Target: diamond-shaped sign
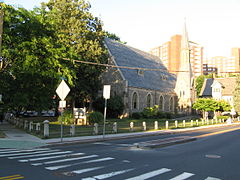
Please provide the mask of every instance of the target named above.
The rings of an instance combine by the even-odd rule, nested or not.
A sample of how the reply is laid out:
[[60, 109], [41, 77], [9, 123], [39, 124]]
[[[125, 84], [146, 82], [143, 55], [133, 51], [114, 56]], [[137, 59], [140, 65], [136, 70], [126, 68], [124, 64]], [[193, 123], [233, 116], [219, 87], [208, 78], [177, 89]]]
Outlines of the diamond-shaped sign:
[[62, 101], [63, 101], [70, 91], [70, 89], [67, 84], [66, 84], [64, 80], [62, 80], [60, 84], [56, 90], [57, 95], [59, 96]]

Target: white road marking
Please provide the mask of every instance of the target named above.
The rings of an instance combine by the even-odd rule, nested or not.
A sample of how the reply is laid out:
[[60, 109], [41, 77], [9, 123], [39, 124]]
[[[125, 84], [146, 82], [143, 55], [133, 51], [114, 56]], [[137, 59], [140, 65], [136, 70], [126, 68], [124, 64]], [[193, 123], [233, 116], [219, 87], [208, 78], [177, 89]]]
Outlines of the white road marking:
[[[25, 158], [32, 157], [45, 156], [53, 154], [63, 153], [61, 152], [57, 152], [60, 150], [53, 150], [49, 151], [42, 151], [40, 152], [44, 154], [37, 154], [39, 153], [32, 155], [28, 155], [20, 156], [8, 157], [8, 159], [16, 159]], [[50, 153], [45, 153], [48, 152]], [[65, 152], [67, 152], [66, 150]]]
[[98, 157], [98, 155], [91, 155], [87, 156], [79, 157], [75, 158], [71, 158], [58, 160], [45, 162], [42, 163], [30, 164], [36, 166], [48, 164], [52, 164], [62, 162], [73, 161], [83, 159], [91, 158]]
[[98, 142], [92, 144], [99, 145], [113, 145], [110, 143]]
[[29, 152], [36, 151], [41, 150], [39, 151], [44, 150], [51, 150], [48, 148], [40, 148], [38, 149], [31, 149], [19, 150], [15, 150], [11, 151], [10, 149], [10, 151], [0, 152], [0, 154], [5, 154], [12, 153], [25, 152]]
[[186, 172], [185, 172], [169, 180], [183, 180], [188, 178], [194, 175], [194, 174]]
[[18, 149], [0, 149], [0, 152], [9, 151], [13, 151]]
[[94, 180], [100, 180], [112, 177], [118, 175], [123, 174], [130, 171], [135, 170], [133, 169], [126, 169], [128, 170], [117, 171], [109, 173], [104, 174], [91, 177], [86, 178], [82, 178], [82, 180], [91, 180], [89, 179]]
[[99, 159], [86, 161], [77, 163], [70, 164], [58, 166], [46, 167], [44, 168], [50, 170], [55, 170], [59, 169], [73, 166], [77, 165], [90, 163], [97, 162], [106, 161], [114, 159], [115, 158], [108, 157], [107, 158], [103, 158]]
[[222, 179], [212, 177], [208, 177], [204, 180], [220, 180]]
[[48, 150], [46, 151], [40, 151], [34, 152], [20, 153], [8, 154], [0, 155], [0, 157], [9, 157], [16, 156], [27, 155], [38, 154], [46, 152], [51, 152], [56, 150]]
[[148, 179], [155, 176], [165, 173], [171, 171], [171, 169], [163, 168], [161, 169], [160, 169], [147, 173], [134, 177], [127, 179], [125, 180], [139, 180], [139, 179], [143, 180]]
[[[68, 157], [73, 156], [84, 155], [84, 153], [80, 153], [70, 154], [70, 155], [65, 152], [64, 155], [52, 156], [47, 157], [37, 158], [29, 159], [19, 160], [19, 162], [24, 162], [37, 161], [49, 159], [53, 159], [57, 158]], [[53, 153], [55, 154], [59, 154], [61, 152], [57, 153]], [[62, 151], [61, 154], [63, 154]], [[48, 156], [50, 154], [49, 152]], [[71, 152], [70, 150], [69, 152]]]
[[62, 173], [65, 175], [67, 175], [72, 173], [76, 174], [80, 174], [91, 171], [103, 168], [105, 167], [95, 167], [93, 168], [89, 168], [78, 170], [71, 171]]

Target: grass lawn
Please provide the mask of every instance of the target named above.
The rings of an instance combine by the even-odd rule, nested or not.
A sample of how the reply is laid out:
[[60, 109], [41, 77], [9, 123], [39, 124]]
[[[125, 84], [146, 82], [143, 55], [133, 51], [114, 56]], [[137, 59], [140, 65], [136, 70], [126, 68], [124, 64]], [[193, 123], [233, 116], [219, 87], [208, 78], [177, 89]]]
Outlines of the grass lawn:
[[5, 138], [6, 137], [4, 133], [0, 130], [0, 138]]

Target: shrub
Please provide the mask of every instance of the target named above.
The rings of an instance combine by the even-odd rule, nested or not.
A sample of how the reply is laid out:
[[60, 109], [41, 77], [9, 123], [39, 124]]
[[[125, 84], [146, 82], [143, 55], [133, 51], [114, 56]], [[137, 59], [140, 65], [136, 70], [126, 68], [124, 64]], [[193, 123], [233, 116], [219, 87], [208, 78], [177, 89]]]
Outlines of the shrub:
[[[107, 102], [107, 117], [110, 118], [118, 118], [118, 116], [122, 115], [124, 109], [124, 105], [123, 100], [121, 96], [113, 96], [115, 97], [111, 97]], [[104, 107], [105, 101], [103, 98], [100, 98], [96, 99], [93, 103], [93, 107], [95, 111], [103, 112], [104, 111]]]
[[142, 113], [140, 112], [136, 112], [132, 113], [131, 117], [135, 119], [139, 119], [142, 118]]
[[158, 105], [153, 106], [155, 107], [148, 107], [144, 109], [142, 113], [144, 118], [157, 118], [157, 115], [159, 111], [158, 109]]
[[217, 116], [218, 121], [220, 119], [222, 119], [227, 120], [229, 116]]
[[72, 110], [68, 109], [64, 111], [61, 117], [60, 115], [58, 118], [58, 122], [61, 122], [62, 120], [63, 124], [67, 125], [71, 124], [75, 124], [74, 123], [73, 113]]
[[102, 123], [104, 118], [102, 113], [100, 112], [95, 111], [97, 112], [92, 112], [88, 114], [87, 119], [88, 117], [88, 122], [91, 124], [98, 123]]

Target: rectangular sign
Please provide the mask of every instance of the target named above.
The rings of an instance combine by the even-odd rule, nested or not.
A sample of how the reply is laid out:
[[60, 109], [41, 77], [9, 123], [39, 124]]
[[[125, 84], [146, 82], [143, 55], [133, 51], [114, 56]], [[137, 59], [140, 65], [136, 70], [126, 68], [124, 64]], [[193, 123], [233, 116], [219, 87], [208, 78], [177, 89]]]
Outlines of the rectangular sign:
[[59, 101], [59, 108], [65, 108], [66, 106], [66, 101]]
[[110, 99], [110, 90], [111, 86], [109, 85], [104, 85], [103, 90], [103, 95], [104, 99]]

